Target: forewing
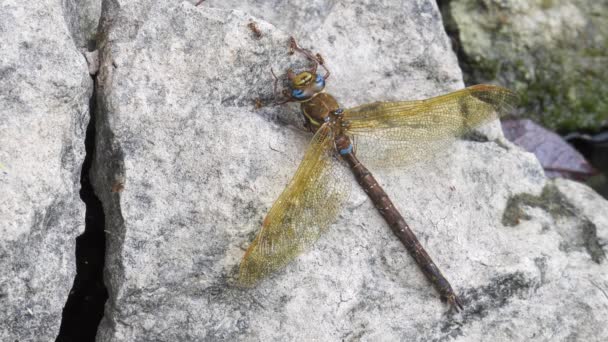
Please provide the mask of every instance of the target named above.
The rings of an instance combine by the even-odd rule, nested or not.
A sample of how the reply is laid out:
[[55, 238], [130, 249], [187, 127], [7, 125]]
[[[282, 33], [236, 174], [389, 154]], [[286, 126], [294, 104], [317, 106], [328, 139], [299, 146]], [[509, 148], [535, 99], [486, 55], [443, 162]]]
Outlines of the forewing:
[[512, 109], [517, 101], [517, 96], [509, 90], [501, 87], [489, 85], [476, 85], [455, 92], [425, 100], [397, 102], [378, 102], [349, 109], [344, 112], [345, 119], [351, 123], [348, 132], [355, 143], [356, 152], [360, 159], [366, 163], [381, 166], [405, 166], [429, 159], [452, 143], [456, 138], [464, 135], [481, 125], [497, 118]]
[[293, 178], [269, 211], [258, 234], [247, 250], [241, 262], [239, 276], [239, 284], [246, 286], [252, 286], [260, 279], [284, 266], [317, 240], [320, 236], [337, 217], [349, 193], [350, 185], [347, 170], [338, 160], [334, 149], [332, 133], [328, 125], [324, 125], [317, 132], [313, 138], [300, 165]]

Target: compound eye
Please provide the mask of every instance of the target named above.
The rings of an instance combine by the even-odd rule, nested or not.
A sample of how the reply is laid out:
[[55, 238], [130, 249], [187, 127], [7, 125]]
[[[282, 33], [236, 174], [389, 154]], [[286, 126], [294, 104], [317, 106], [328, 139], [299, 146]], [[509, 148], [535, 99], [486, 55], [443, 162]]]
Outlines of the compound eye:
[[298, 100], [302, 100], [306, 98], [307, 96], [303, 90], [299, 89], [293, 89], [291, 94], [293, 98], [294, 98]]

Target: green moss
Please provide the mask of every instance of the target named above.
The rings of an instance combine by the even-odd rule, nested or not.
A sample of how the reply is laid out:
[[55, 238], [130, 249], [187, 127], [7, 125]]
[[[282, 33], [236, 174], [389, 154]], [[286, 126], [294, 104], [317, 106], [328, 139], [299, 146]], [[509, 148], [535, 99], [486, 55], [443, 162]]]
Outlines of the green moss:
[[[531, 63], [521, 60], [510, 63], [506, 62], [502, 64], [496, 60], [480, 60], [471, 66], [476, 71], [474, 79], [484, 81], [496, 79], [500, 79], [502, 83], [517, 90], [521, 95], [521, 108], [525, 111], [524, 116], [529, 117], [549, 128], [556, 130], [567, 131], [582, 129], [593, 130], [597, 129], [608, 122], [608, 87], [605, 82], [608, 78], [608, 74], [605, 70], [587, 69], [575, 60], [575, 56], [564, 56], [556, 55], [546, 57], [547, 64], [535, 63], [534, 67], [530, 67]], [[574, 70], [570, 72], [560, 69], [565, 65], [570, 65]]]
[[542, 0], [541, 3], [541, 8], [544, 9], [548, 9], [554, 6], [553, 1], [554, 0]]
[[547, 14], [563, 13], [568, 10], [563, 3], [547, 0], [535, 4], [529, 4], [529, 9], [524, 12], [518, 9], [492, 1], [468, 0], [456, 0], [451, 3], [453, 22], [457, 24], [462, 47], [461, 62], [467, 84], [494, 82], [516, 90], [521, 94], [520, 114], [536, 121], [553, 130], [564, 131], [580, 130], [595, 131], [608, 124], [608, 71], [605, 67], [608, 63], [608, 6], [575, 1], [572, 5], [588, 20], [587, 24], [574, 28], [564, 25], [560, 33], [545, 34], [547, 22], [539, 21], [528, 31], [523, 30], [521, 25], [517, 25], [517, 19], [534, 10], [551, 10]]
[[581, 52], [583, 56], [588, 57], [604, 57], [606, 53], [605, 48], [604, 49], [593, 47], [589, 48], [587, 48], [582, 50]]

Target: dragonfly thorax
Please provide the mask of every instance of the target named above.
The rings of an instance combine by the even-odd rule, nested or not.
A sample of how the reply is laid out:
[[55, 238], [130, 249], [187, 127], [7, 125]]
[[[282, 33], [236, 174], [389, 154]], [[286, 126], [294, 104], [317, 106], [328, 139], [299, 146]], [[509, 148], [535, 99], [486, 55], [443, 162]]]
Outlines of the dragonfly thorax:
[[310, 100], [301, 103], [301, 108], [303, 113], [308, 121], [314, 126], [315, 130], [323, 124], [330, 115], [333, 112], [339, 109], [339, 105], [333, 96], [325, 92], [321, 92], [314, 95]]

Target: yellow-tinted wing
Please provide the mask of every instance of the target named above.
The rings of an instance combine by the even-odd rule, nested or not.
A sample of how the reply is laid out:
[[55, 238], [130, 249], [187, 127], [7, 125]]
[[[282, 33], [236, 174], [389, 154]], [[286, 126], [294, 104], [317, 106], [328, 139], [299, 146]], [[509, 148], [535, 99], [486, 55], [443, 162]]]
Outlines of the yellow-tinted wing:
[[313, 138], [299, 167], [291, 181], [269, 211], [258, 234], [247, 250], [240, 264], [239, 281], [240, 285], [249, 286], [254, 285], [257, 281], [272, 272], [284, 266], [318, 239], [318, 238], [337, 217], [350, 191], [351, 186], [348, 171], [337, 158], [334, 147], [333, 136], [330, 127], [326, 124], [319, 129]]
[[445, 148], [454, 140], [475, 128], [496, 118], [512, 109], [517, 101], [517, 96], [509, 90], [501, 87], [489, 85], [476, 85], [448, 94], [424, 100], [397, 102], [378, 102], [349, 109], [344, 112], [345, 120], [350, 121], [348, 132], [354, 140], [357, 154], [363, 162], [380, 166], [404, 166], [429, 159], [437, 152]]

